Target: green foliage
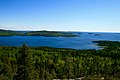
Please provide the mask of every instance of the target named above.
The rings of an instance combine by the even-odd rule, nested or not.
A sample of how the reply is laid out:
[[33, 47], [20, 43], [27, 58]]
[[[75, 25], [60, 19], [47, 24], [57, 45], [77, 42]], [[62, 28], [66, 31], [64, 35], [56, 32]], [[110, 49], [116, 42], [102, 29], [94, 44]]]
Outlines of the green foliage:
[[0, 36], [20, 36], [24, 34], [16, 31], [5, 30], [1, 30], [0, 28]]
[[[116, 45], [116, 47], [115, 49], [112, 42], [107, 42], [107, 46], [104, 49], [100, 50], [82, 50], [64, 49], [55, 48], [41, 47], [34, 48], [24, 45], [21, 47], [5, 47], [1, 46], [0, 49], [0, 80], [42, 80], [47, 79], [45, 80], [62, 79], [74, 79], [82, 77], [84, 77], [89, 80], [96, 79], [98, 80], [104, 77], [104, 79], [109, 80], [115, 80], [120, 79], [120, 51], [119, 46], [120, 46], [118, 42], [116, 43], [115, 41], [114, 45]], [[106, 43], [104, 42], [105, 44], [103, 45], [106, 45]], [[101, 44], [103, 44], [102, 41]]]
[[31, 31], [23, 33], [21, 32], [15, 31], [5, 30], [1, 30], [0, 28], [0, 36], [40, 36], [53, 37], [60, 37], [58, 36], [67, 37], [71, 37], [78, 36], [72, 33], [65, 32], [51, 31]]
[[24, 44], [20, 51], [17, 53], [19, 53], [17, 59], [17, 71], [15, 77], [14, 75], [14, 80], [30, 80], [34, 79], [34, 73], [35, 75], [34, 66], [31, 55], [29, 51], [29, 48]]
[[61, 36], [66, 37], [71, 37], [78, 36], [71, 33], [62, 32], [52, 31], [32, 31], [27, 33], [26, 34], [26, 35], [33, 36], [43, 36], [50, 37], [48, 36], [53, 37], [57, 37]]

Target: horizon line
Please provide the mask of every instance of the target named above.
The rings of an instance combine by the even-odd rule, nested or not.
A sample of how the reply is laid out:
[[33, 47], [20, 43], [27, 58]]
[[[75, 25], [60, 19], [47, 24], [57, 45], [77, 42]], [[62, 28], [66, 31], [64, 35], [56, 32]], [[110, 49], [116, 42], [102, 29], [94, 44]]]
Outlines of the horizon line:
[[55, 30], [43, 29], [4, 29], [2, 30], [6, 30], [19, 31], [58, 31], [71, 32], [94, 32], [107, 33], [120, 33], [120, 32], [116, 31], [96, 31], [92, 30], [94, 31], [88, 30]]

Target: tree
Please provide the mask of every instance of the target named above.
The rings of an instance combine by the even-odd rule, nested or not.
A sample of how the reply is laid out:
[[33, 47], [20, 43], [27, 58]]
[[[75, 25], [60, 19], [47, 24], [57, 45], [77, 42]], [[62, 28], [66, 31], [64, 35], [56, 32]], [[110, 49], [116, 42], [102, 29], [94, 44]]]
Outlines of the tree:
[[34, 66], [31, 56], [29, 49], [29, 47], [28, 47], [24, 44], [20, 51], [18, 52], [19, 54], [18, 53], [19, 56], [17, 58], [17, 63], [18, 67], [17, 65], [17, 71], [15, 77], [14, 75], [14, 80], [31, 80], [35, 78], [35, 73]]

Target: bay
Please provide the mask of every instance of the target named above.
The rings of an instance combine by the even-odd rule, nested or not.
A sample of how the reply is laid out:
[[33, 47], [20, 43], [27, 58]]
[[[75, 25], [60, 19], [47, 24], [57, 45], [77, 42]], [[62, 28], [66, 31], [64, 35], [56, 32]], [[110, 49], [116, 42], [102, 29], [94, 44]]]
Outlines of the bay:
[[0, 46], [22, 46], [23, 44], [27, 44], [29, 46], [34, 47], [45, 46], [57, 48], [64, 48], [79, 49], [101, 49], [101, 47], [96, 45], [96, 43], [92, 43], [92, 41], [104, 40], [115, 41], [120, 41], [120, 34], [118, 33], [108, 33], [92, 32], [69, 32], [71, 33], [79, 35], [75, 37], [52, 37], [36, 36], [10, 36], [2, 37], [1, 35], [0, 40]]

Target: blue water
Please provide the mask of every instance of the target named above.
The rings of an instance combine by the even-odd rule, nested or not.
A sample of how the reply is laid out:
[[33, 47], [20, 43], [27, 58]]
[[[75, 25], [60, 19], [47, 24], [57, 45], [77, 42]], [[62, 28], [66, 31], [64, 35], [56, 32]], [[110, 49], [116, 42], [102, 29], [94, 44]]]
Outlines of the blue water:
[[[97, 33], [93, 32], [95, 33], [81, 32], [74, 32], [72, 33], [79, 35], [76, 37], [52, 37], [36, 36], [18, 36], [4, 37], [0, 37], [0, 46], [22, 46], [23, 43], [24, 45], [24, 43], [28, 45], [29, 46], [36, 47], [41, 46], [45, 46], [59, 48], [65, 48], [80, 49], [100, 49], [101, 47], [95, 45], [97, 44], [93, 43], [92, 42], [92, 41], [99, 40], [105, 40], [116, 41], [120, 41], [120, 34], [116, 33]], [[96, 37], [96, 34], [100, 34], [98, 35]]]

